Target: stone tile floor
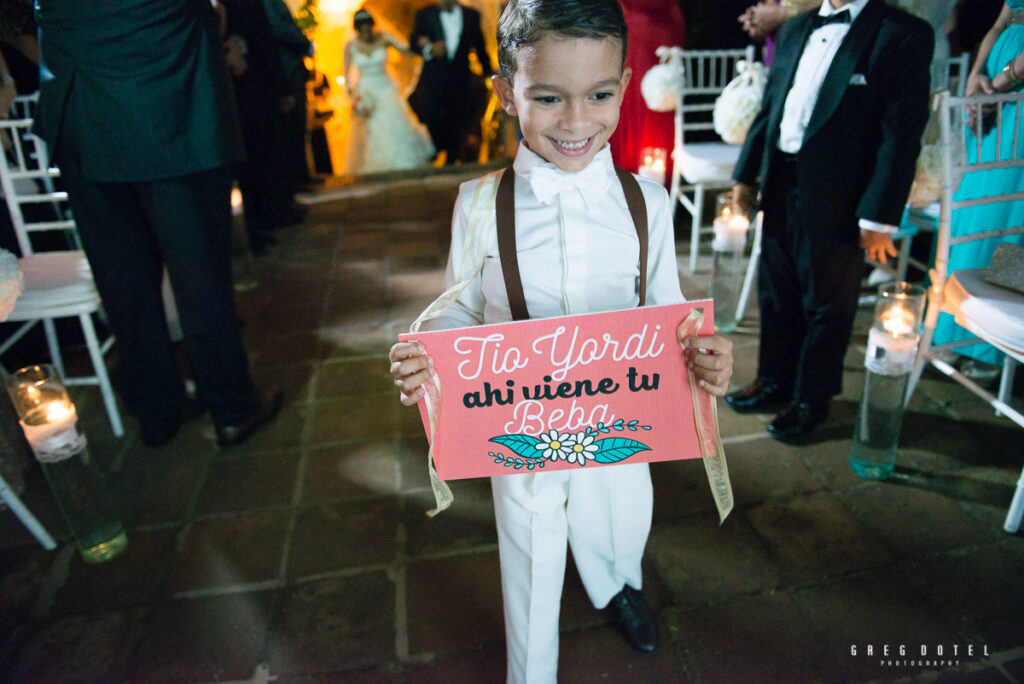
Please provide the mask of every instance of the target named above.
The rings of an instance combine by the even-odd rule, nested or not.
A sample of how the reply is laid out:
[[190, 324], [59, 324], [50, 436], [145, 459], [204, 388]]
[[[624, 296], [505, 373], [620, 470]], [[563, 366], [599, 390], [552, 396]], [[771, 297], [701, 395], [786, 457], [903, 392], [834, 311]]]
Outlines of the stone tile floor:
[[[130, 544], [123, 556], [97, 567], [81, 562], [37, 467], [27, 468], [24, 500], [61, 542], [56, 552], [39, 547], [9, 511], [0, 512], [0, 682], [498, 682], [504, 678], [504, 645], [496, 542], [488, 481], [455, 481], [456, 506], [433, 520], [423, 516], [431, 501], [424, 461], [425, 442], [416, 410], [401, 408], [387, 372], [386, 349], [441, 287], [449, 214], [461, 174], [329, 187], [312, 196], [307, 221], [278, 234], [278, 244], [255, 262], [258, 289], [238, 296], [254, 374], [260, 384], [283, 386], [288, 400], [278, 419], [241, 448], [218, 451], [209, 421], [197, 419], [162, 449], [144, 448], [131, 420], [125, 438], [113, 439], [95, 390], [73, 389], [91, 446], [129, 531]], [[626, 648], [606, 614], [592, 609], [570, 563], [563, 600], [560, 675], [563, 682], [1024, 682], [1024, 539], [1000, 529], [1021, 464], [1021, 433], [956, 385], [927, 374], [905, 418], [897, 474], [883, 484], [858, 479], [848, 468], [869, 312], [864, 311], [848, 355], [845, 391], [811, 445], [792, 448], [765, 437], [766, 415], [738, 415], [722, 405], [720, 420], [738, 506], [721, 526], [699, 462], [655, 464], [656, 510], [645, 566], [645, 588], [658, 616], [664, 644], [656, 656], [642, 657]], [[756, 368], [756, 323], [736, 333], [736, 384], [749, 382]], [[707, 272], [682, 278], [691, 297], [707, 293]]]

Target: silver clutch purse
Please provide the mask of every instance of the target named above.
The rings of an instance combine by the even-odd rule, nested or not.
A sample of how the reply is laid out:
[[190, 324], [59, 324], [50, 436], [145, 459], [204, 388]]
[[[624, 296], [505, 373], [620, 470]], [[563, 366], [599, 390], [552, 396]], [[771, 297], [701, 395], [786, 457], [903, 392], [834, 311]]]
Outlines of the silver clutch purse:
[[985, 282], [1019, 292], [1024, 294], [1024, 246], [1008, 243], [1002, 243], [996, 248], [989, 265], [982, 278]]

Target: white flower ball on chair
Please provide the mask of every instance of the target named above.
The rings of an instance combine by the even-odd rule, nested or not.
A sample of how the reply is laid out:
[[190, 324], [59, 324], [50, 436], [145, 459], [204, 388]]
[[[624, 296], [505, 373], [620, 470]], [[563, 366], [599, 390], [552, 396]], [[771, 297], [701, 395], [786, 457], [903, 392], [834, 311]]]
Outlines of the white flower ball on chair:
[[657, 112], [674, 111], [682, 88], [682, 74], [679, 68], [671, 64], [657, 64], [650, 68], [643, 77], [641, 83], [641, 93], [649, 109]]

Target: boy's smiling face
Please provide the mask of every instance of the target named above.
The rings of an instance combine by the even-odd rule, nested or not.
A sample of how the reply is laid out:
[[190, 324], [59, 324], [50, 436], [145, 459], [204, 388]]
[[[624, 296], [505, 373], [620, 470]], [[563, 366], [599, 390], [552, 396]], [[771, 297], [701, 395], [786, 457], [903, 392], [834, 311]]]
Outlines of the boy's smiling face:
[[494, 88], [506, 112], [518, 118], [525, 143], [529, 149], [566, 172], [577, 172], [585, 168], [607, 142], [617, 126], [623, 94], [631, 76], [631, 69], [622, 69], [622, 45], [618, 38], [578, 38], [549, 33], [540, 40], [523, 46], [517, 52], [517, 68], [511, 80], [498, 77], [493, 79]]

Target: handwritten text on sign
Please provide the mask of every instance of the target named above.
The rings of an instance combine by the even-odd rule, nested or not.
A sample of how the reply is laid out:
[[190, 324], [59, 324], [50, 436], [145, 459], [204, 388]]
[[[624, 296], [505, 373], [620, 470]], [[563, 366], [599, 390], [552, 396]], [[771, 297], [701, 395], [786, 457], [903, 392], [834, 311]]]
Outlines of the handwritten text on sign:
[[[436, 469], [442, 480], [638, 462], [700, 458], [689, 377], [676, 330], [692, 308], [704, 308], [703, 335], [714, 331], [710, 300], [673, 305], [402, 335], [401, 340], [417, 340], [434, 360], [440, 388], [433, 448]], [[419, 404], [429, 434], [426, 404]]]

